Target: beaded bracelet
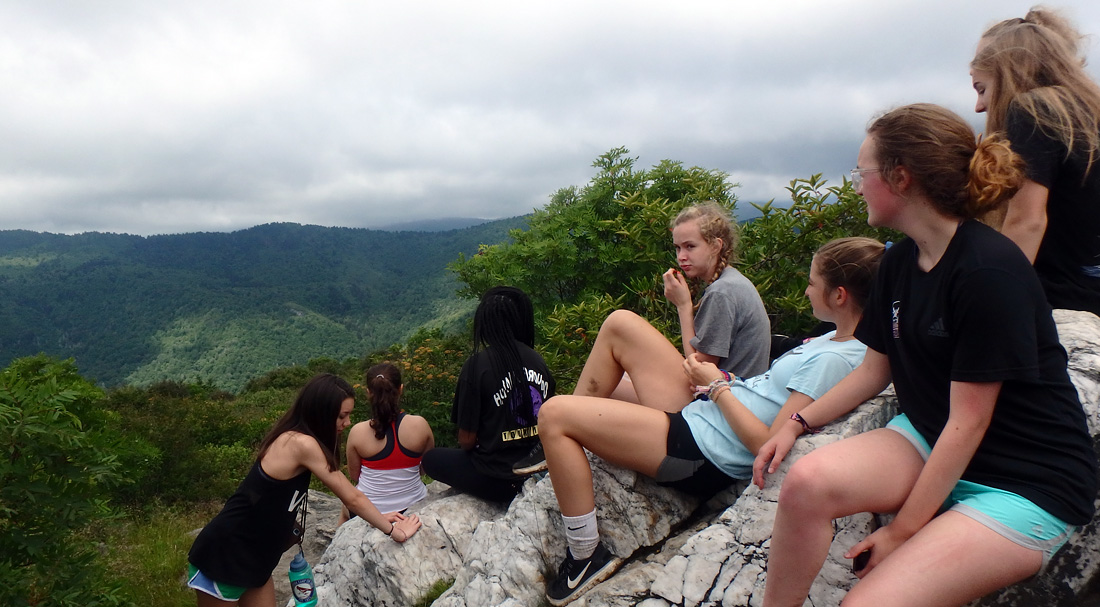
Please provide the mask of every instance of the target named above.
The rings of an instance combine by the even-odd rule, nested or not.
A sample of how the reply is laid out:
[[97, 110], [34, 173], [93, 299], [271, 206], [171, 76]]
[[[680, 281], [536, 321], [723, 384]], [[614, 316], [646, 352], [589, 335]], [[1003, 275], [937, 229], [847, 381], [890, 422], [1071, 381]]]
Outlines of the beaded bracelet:
[[820, 427], [811, 427], [805, 419], [798, 413], [795, 413], [790, 416], [790, 419], [798, 422], [802, 425], [803, 429], [803, 433], [815, 434], [821, 432], [822, 428]]
[[711, 399], [710, 394], [717, 388], [721, 386], [729, 387], [729, 381], [721, 379], [716, 379], [706, 386], [698, 385], [695, 388], [694, 393], [697, 399], [707, 400]]

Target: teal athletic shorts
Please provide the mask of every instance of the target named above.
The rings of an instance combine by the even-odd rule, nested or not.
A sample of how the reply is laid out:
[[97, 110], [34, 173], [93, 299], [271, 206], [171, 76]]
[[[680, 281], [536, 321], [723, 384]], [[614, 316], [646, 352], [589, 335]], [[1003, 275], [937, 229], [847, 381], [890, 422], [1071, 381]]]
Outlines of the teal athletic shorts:
[[238, 601], [248, 588], [246, 588], [217, 582], [208, 577], [200, 571], [192, 564], [188, 563], [188, 587], [207, 594], [224, 601]]
[[[1042, 552], [1044, 569], [1054, 553], [1064, 545], [1077, 526], [1067, 524], [1018, 494], [960, 479], [939, 511], [952, 510], [971, 518], [1004, 537], [1023, 547]], [[900, 414], [888, 423], [887, 428], [902, 434], [917, 450], [926, 462], [932, 449], [905, 415]]]

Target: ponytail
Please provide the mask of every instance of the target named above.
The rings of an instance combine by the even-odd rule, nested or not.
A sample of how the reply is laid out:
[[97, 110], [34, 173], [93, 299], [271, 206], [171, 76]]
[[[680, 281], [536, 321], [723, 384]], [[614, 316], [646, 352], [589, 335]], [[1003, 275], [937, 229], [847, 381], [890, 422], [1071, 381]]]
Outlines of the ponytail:
[[367, 371], [365, 380], [372, 411], [372, 417], [370, 425], [377, 439], [382, 439], [393, 424], [400, 411], [399, 402], [402, 384], [401, 373], [395, 365], [385, 362], [373, 366]]

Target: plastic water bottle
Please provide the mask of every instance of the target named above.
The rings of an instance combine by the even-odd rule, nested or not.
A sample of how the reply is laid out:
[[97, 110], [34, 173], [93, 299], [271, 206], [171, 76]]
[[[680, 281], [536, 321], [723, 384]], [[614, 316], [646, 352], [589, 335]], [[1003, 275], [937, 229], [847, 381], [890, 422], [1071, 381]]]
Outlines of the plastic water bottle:
[[289, 578], [293, 597], [297, 607], [315, 607], [318, 602], [312, 570], [300, 549], [298, 554], [294, 557], [289, 567]]

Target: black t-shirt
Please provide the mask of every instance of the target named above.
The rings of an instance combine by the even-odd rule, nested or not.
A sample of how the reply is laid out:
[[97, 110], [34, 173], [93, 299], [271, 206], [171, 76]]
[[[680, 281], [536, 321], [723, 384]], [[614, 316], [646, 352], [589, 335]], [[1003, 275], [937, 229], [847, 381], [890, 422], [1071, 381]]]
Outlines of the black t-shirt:
[[1015, 106], [1010, 106], [1006, 119], [1006, 132], [1012, 147], [1026, 162], [1028, 178], [1048, 188], [1049, 194], [1046, 207], [1048, 222], [1034, 265], [1052, 307], [1088, 311], [1100, 315], [1100, 162], [1086, 175], [1087, 157], [1077, 151], [1067, 156], [1067, 148], [1062, 142], [1038, 128], [1032, 116]]
[[[543, 402], [554, 395], [555, 381], [541, 356], [523, 343], [516, 342], [527, 378], [502, 377], [493, 373], [489, 351], [483, 350], [472, 356], [465, 363], [460, 374], [452, 408], [452, 420], [459, 429], [477, 434], [477, 443], [472, 452], [473, 464], [478, 471], [491, 477], [508, 479], [516, 477], [511, 470], [513, 464], [528, 454], [538, 440], [537, 413]], [[530, 386], [533, 415], [525, 414], [522, 398], [516, 388], [526, 385]]]
[[190, 549], [188, 561], [209, 577], [217, 582], [250, 588], [262, 587], [271, 576], [282, 554], [290, 543], [294, 521], [307, 494], [311, 474], [308, 470], [289, 480], [276, 480], [266, 475], [257, 461], [236, 491], [227, 501], [220, 513], [203, 528]]
[[1082, 408], [1067, 372], [1067, 356], [1059, 341], [1051, 311], [1030, 264], [1016, 245], [993, 229], [972, 220], [961, 224], [942, 258], [930, 272], [924, 273], [917, 265], [918, 248], [909, 238], [887, 250], [856, 337], [867, 346], [887, 355], [900, 407], [929, 444], [934, 445], [949, 416], [951, 382], [1003, 382], [990, 424], [962, 479], [1019, 494], [1069, 524], [1083, 525], [1092, 518], [1097, 487], [1097, 462]]

